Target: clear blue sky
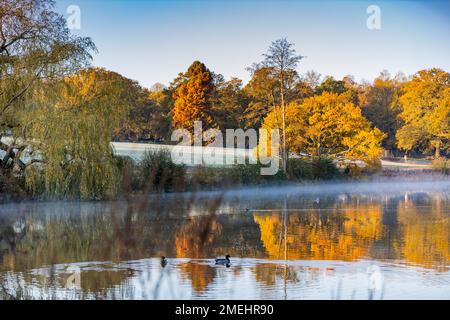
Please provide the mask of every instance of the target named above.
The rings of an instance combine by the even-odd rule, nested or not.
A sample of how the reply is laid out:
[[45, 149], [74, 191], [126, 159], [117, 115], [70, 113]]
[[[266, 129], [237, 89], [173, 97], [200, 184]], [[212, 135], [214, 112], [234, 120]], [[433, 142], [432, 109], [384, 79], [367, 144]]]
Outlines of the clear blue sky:
[[[235, 76], [248, 81], [249, 75], [245, 68], [262, 59], [262, 55], [273, 40], [283, 37], [294, 43], [298, 53], [307, 56], [300, 64], [298, 69], [300, 73], [313, 69], [324, 75], [331, 75], [339, 79], [350, 73], [359, 81], [363, 79], [371, 80], [385, 68], [393, 74], [401, 70], [409, 75], [423, 68], [438, 67], [450, 71], [450, 3], [446, 1], [346, 1], [209, 0], [142, 0], [138, 1], [112, 0], [57, 0], [58, 11], [68, 16], [65, 9], [73, 3], [81, 8], [81, 28], [76, 34], [92, 37], [100, 52], [94, 57], [94, 65], [107, 68], [139, 81], [144, 86], [149, 87], [156, 82], [167, 84], [195, 60], [203, 61], [212, 71], [223, 74], [227, 78]], [[373, 3], [381, 8], [381, 30], [369, 30], [366, 25], [367, 16], [366, 9]]]

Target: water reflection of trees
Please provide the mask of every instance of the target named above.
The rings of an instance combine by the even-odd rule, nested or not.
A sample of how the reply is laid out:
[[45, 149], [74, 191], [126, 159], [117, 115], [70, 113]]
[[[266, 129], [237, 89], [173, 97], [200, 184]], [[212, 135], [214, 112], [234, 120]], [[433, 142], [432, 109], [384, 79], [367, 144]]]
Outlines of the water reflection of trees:
[[178, 268], [182, 277], [189, 280], [194, 291], [201, 292], [205, 291], [206, 287], [213, 281], [216, 275], [215, 268], [207, 264], [203, 264], [188, 262], [184, 263], [181, 263]]
[[447, 198], [443, 199], [441, 194], [435, 194], [430, 197], [425, 194], [419, 194], [408, 200], [408, 196], [388, 199], [383, 203], [377, 202], [360, 203], [353, 205], [346, 203], [336, 205], [332, 210], [317, 210], [313, 208], [307, 211], [297, 212], [290, 211], [287, 218], [288, 224], [287, 237], [283, 237], [283, 217], [282, 212], [276, 211], [269, 213], [254, 213], [254, 219], [261, 231], [261, 239], [269, 258], [274, 259], [284, 258], [282, 249], [287, 241], [287, 259], [337, 260], [354, 260], [363, 258], [392, 259], [404, 260], [425, 267], [430, 267], [440, 270], [448, 270], [450, 230]]
[[184, 220], [182, 225], [175, 231], [175, 256], [179, 258], [189, 257], [190, 258], [210, 258], [216, 256], [222, 256], [229, 254], [233, 257], [265, 257], [264, 248], [260, 240], [261, 235], [258, 227], [251, 215], [243, 215], [212, 215], [192, 217]]
[[427, 198], [427, 203], [431, 208], [416, 205], [411, 201], [407, 201], [406, 205], [398, 205], [398, 215], [399, 221], [402, 226], [402, 242], [401, 253], [405, 260], [426, 267], [435, 267], [439, 270], [447, 272], [450, 259], [450, 249], [449, 245], [450, 237], [450, 224], [449, 209], [438, 194], [430, 198]]
[[259, 224], [261, 231], [261, 238], [270, 258], [280, 259], [280, 245], [282, 248], [287, 240], [287, 253], [288, 259], [340, 260], [354, 260], [367, 255], [371, 244], [381, 237], [381, 211], [379, 207], [371, 205], [364, 205], [357, 209], [350, 207], [342, 206], [338, 208], [337, 212], [321, 212], [313, 209], [308, 212], [290, 213], [288, 217], [288, 226], [287, 239], [281, 236], [281, 242], [279, 241], [282, 224], [282, 213], [262, 214], [255, 214], [254, 219]]
[[[202, 259], [228, 254], [234, 257], [284, 259], [284, 245], [287, 250], [287, 259], [336, 260], [353, 260], [369, 257], [379, 259], [397, 259], [442, 271], [448, 271], [450, 226], [449, 219], [449, 199], [440, 193], [407, 195], [382, 199], [357, 199], [347, 198], [343, 201], [327, 202], [327, 211], [312, 205], [305, 211], [298, 212], [288, 211], [286, 238], [282, 232], [283, 218], [282, 212], [274, 210], [267, 213], [217, 214], [206, 205], [205, 214], [194, 216], [185, 209], [166, 207], [159, 211], [139, 204], [114, 203], [31, 205], [19, 206], [8, 214], [0, 214], [0, 272], [15, 271], [27, 284], [37, 280], [24, 271], [53, 265], [87, 261], [111, 261], [116, 262], [160, 256]], [[98, 294], [97, 298], [114, 295], [122, 296], [127, 294], [127, 279], [133, 276], [133, 271], [116, 270], [109, 272], [83, 271], [82, 291], [86, 294]], [[216, 269], [207, 264], [185, 262], [179, 265], [180, 275], [191, 283], [194, 291], [201, 292], [217, 277]], [[280, 268], [258, 264], [253, 269], [256, 281], [271, 285], [280, 277], [292, 282], [299, 281], [295, 272], [288, 267]], [[114, 287], [118, 290], [108, 290]]]

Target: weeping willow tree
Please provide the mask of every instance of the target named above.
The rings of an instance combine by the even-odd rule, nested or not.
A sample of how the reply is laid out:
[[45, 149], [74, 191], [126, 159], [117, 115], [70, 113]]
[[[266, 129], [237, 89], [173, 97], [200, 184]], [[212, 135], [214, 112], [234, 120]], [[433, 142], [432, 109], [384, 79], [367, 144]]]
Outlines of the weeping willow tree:
[[40, 90], [36, 90], [27, 111], [23, 116], [22, 135], [28, 143], [27, 154], [31, 160], [26, 164], [25, 175], [27, 187], [35, 194], [43, 194], [49, 197], [57, 197], [91, 199], [100, 199], [114, 192], [119, 178], [110, 143], [113, 132], [126, 117], [131, 107], [142, 91], [138, 84], [115, 73], [102, 69], [87, 69], [58, 81], [46, 83]]
[[[92, 58], [91, 53], [96, 51], [95, 45], [90, 38], [80, 37], [72, 35], [67, 27], [65, 18], [54, 11], [55, 2], [51, 0], [1, 0], [0, 5], [0, 136], [8, 134], [19, 124], [20, 120], [17, 116], [23, 109], [33, 90], [43, 82], [69, 75], [89, 65]], [[1, 149], [7, 153], [8, 158], [0, 164], [6, 167], [8, 160], [14, 158], [12, 150], [6, 150], [5, 144], [0, 144]]]
[[100, 198], [113, 191], [117, 177], [110, 144], [112, 131], [127, 114], [127, 110], [135, 97], [141, 91], [137, 84], [114, 73], [99, 69], [88, 69], [92, 58], [91, 54], [97, 50], [91, 39], [73, 35], [67, 27], [65, 18], [55, 11], [55, 0], [1, 0], [0, 5], [0, 191], [3, 184], [17, 184], [16, 177], [24, 177], [26, 186], [35, 194], [44, 194], [50, 197]]
[[55, 2], [51, 0], [1, 0], [0, 5], [0, 190], [13, 190], [19, 182], [16, 177], [22, 177], [27, 167], [21, 156], [29, 146], [29, 142], [23, 135], [24, 126], [23, 117], [27, 110], [35, 93], [43, 84], [55, 81], [89, 66], [91, 59], [91, 54], [97, 50], [90, 38], [76, 36], [70, 33], [63, 16], [55, 12]]

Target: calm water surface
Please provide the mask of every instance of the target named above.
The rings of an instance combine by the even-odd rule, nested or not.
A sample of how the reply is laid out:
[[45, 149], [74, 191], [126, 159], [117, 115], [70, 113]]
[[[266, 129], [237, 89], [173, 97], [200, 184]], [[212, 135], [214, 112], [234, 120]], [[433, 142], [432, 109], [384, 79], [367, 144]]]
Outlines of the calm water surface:
[[[178, 194], [115, 202], [89, 202], [13, 203], [0, 205], [0, 299], [16, 298], [37, 299], [304, 299], [450, 299], [450, 181], [426, 182], [333, 184], [267, 188], [191, 194]], [[231, 254], [230, 267], [214, 265], [214, 257]], [[169, 263], [163, 268], [160, 259], [163, 254]]]

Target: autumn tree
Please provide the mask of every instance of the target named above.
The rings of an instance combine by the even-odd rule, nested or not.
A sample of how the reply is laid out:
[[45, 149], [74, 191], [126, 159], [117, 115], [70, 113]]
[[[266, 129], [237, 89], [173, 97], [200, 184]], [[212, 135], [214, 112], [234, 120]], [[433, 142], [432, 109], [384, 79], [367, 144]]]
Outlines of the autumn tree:
[[305, 99], [315, 95], [315, 92], [313, 88], [307, 81], [303, 79], [299, 79], [295, 84], [291, 92], [291, 94], [288, 101], [294, 101], [298, 103], [300, 103]]
[[88, 65], [91, 59], [91, 54], [96, 48], [90, 39], [73, 36], [67, 27], [65, 19], [54, 11], [54, 1], [48, 0], [2, 0], [0, 6], [0, 137], [12, 134], [11, 143], [0, 141], [0, 149], [6, 153], [0, 161], [0, 170], [24, 169], [18, 155], [28, 146], [22, 141], [21, 132], [23, 127], [22, 116], [34, 91], [43, 84], [58, 78], [63, 77]]
[[184, 128], [193, 131], [195, 121], [202, 121], [203, 127], [205, 129], [213, 126], [214, 122], [211, 113], [211, 97], [214, 87], [212, 74], [203, 63], [196, 61], [188, 68], [187, 73], [182, 74], [176, 79], [177, 87], [173, 95], [174, 101], [172, 124], [173, 129]]
[[320, 95], [324, 92], [326, 92], [338, 94], [342, 94], [346, 92], [347, 90], [346, 83], [342, 80], [337, 80], [333, 77], [331, 76], [327, 76], [323, 82], [317, 87], [316, 92], [316, 93]]
[[[280, 107], [281, 97], [279, 83], [272, 68], [256, 65], [255, 68], [248, 68], [252, 74], [252, 78], [244, 88], [244, 92], [248, 95], [248, 104], [245, 110], [244, 117], [246, 126], [252, 128], [256, 129], [260, 127], [263, 119], [269, 112], [274, 110], [278, 107]], [[285, 101], [287, 103], [294, 101], [301, 103], [302, 100], [314, 95], [316, 85], [314, 84], [321, 76], [314, 72], [307, 72], [308, 76], [299, 76], [295, 70], [287, 73]]]
[[252, 75], [251, 79], [244, 88], [244, 92], [249, 96], [249, 103], [245, 111], [244, 116], [246, 127], [255, 128], [259, 128], [264, 117], [280, 103], [280, 92], [278, 83], [275, 77], [272, 68], [266, 67], [259, 67], [251, 71]]
[[297, 55], [293, 43], [288, 42], [286, 38], [276, 40], [272, 43], [267, 52], [263, 55], [265, 59], [262, 63], [262, 66], [267, 67], [273, 72], [273, 76], [276, 80], [279, 88], [281, 112], [281, 119], [282, 123], [281, 127], [283, 136], [282, 149], [282, 158], [283, 170], [285, 173], [288, 159], [288, 153], [286, 139], [286, 98], [289, 94], [292, 83], [293, 76], [297, 74], [296, 69], [299, 62], [305, 56]]
[[320, 96], [324, 92], [334, 93], [339, 95], [344, 94], [348, 96], [352, 101], [355, 105], [359, 105], [358, 89], [357, 89], [356, 84], [352, 79], [352, 78], [348, 76], [343, 78], [343, 80], [335, 80], [333, 76], [328, 76], [316, 89], [315, 93]]
[[168, 88], [165, 85], [158, 82], [154, 84], [153, 84], [150, 89], [149, 91], [153, 93], [158, 93], [162, 92], [166, 89]]
[[[354, 105], [347, 95], [324, 92], [322, 95], [308, 98], [300, 104], [293, 102], [286, 107], [286, 128], [287, 148], [298, 154], [306, 154], [317, 157], [328, 156], [338, 159], [358, 159], [370, 162], [378, 161], [381, 155], [381, 142], [384, 134], [377, 128], [372, 129], [368, 120], [363, 117], [360, 108]], [[272, 112], [264, 119], [263, 128], [270, 129], [279, 128], [279, 119], [281, 110]]]
[[436, 159], [440, 157], [441, 151], [450, 147], [450, 103], [449, 99], [450, 89], [450, 74], [440, 69], [434, 68], [420, 71], [414, 75], [412, 80], [406, 83], [403, 88], [403, 93], [399, 99], [402, 110], [399, 116], [403, 122], [402, 126], [398, 131], [396, 135], [399, 147], [405, 150], [411, 150], [419, 146], [423, 147], [424, 151], [434, 149]]
[[315, 91], [318, 86], [319, 86], [321, 78], [322, 77], [321, 74], [313, 70], [309, 70], [304, 74], [302, 75], [301, 79], [302, 79], [304, 83], [306, 83], [309, 88], [313, 91]]
[[383, 71], [374, 81], [374, 83], [366, 88], [365, 98], [365, 102], [362, 108], [364, 116], [376, 127], [386, 134], [382, 144], [385, 149], [392, 150], [396, 148], [396, 140], [395, 136], [399, 126], [398, 113], [399, 115], [400, 109], [398, 103], [398, 99], [400, 91], [401, 83], [392, 78], [387, 71]]
[[172, 97], [172, 91], [161, 87], [156, 90], [146, 90], [142, 89], [137, 92], [136, 103], [132, 105], [129, 111], [129, 115], [114, 132], [113, 139], [117, 141], [139, 141], [144, 140], [161, 141], [165, 141], [170, 138], [171, 119], [170, 114], [173, 102]]
[[64, 197], [90, 199], [102, 198], [114, 192], [118, 178], [117, 168], [110, 143], [114, 129], [125, 119], [132, 105], [134, 105], [141, 89], [138, 84], [115, 73], [102, 69], [87, 69], [65, 78], [46, 83], [41, 89], [33, 91], [33, 98], [28, 111], [23, 116], [22, 139], [27, 145], [25, 152], [30, 161], [24, 164], [27, 187], [35, 194], [44, 194], [49, 197]]
[[236, 78], [232, 78], [228, 81], [223, 80], [215, 84], [212, 110], [211, 111], [212, 115], [220, 130], [223, 132], [228, 129], [242, 128], [245, 124], [243, 113], [247, 103], [247, 96], [242, 88], [242, 80]]
[[163, 89], [162, 91], [150, 91], [148, 95], [148, 102], [151, 106], [150, 111], [148, 117], [147, 126], [147, 133], [150, 138], [154, 140], [165, 141], [170, 139], [169, 135], [171, 126], [171, 111], [173, 104], [173, 92], [167, 89]]

